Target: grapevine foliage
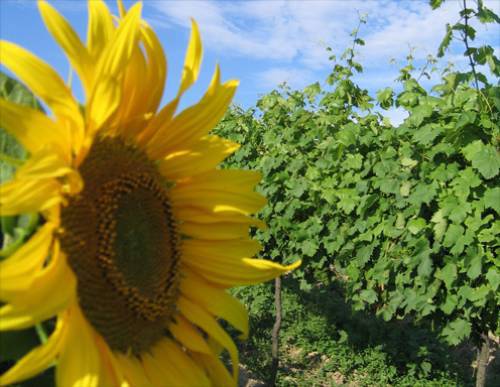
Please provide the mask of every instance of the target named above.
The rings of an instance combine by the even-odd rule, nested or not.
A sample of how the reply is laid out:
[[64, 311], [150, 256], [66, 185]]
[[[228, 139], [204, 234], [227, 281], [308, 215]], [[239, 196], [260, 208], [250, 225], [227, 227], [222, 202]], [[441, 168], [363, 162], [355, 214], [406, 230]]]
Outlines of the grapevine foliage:
[[[468, 72], [458, 72], [449, 66], [441, 72], [439, 81], [429, 91], [418, 82], [422, 76], [432, 77], [438, 71], [433, 58], [418, 75], [410, 56], [398, 79], [401, 91], [386, 88], [378, 92], [375, 99], [353, 81], [354, 74], [363, 70], [355, 60], [355, 46], [364, 44], [355, 30], [353, 34], [354, 46], [343, 54], [339, 60], [332, 54], [333, 68], [325, 86], [315, 83], [298, 92], [285, 86], [260, 98], [256, 107], [246, 111], [235, 107], [218, 126], [218, 133], [244, 144], [237, 154], [227, 161], [227, 165], [260, 170], [264, 176], [260, 189], [270, 202], [261, 215], [269, 227], [256, 233], [265, 246], [262, 255], [280, 261], [290, 262], [300, 257], [304, 259], [303, 267], [295, 274], [304, 292], [319, 284], [337, 280], [344, 283], [348, 296], [357, 309], [370, 309], [386, 320], [411, 317], [423, 323], [431, 323], [449, 344], [457, 344], [466, 338], [497, 329], [500, 298], [499, 222], [500, 202], [499, 174], [500, 158], [498, 149], [500, 113], [499, 62], [490, 46], [468, 47], [465, 53], [474, 64]], [[443, 55], [457, 31], [461, 33], [460, 40], [471, 40], [472, 32], [459, 22], [449, 27], [438, 54]], [[404, 108], [409, 116], [400, 126], [394, 127], [380, 112], [395, 106]], [[477, 11], [465, 9], [468, 18], [477, 17], [479, 21], [498, 23], [498, 17], [479, 2]], [[479, 73], [480, 65], [489, 65], [489, 76]], [[433, 7], [442, 3], [434, 0]]]

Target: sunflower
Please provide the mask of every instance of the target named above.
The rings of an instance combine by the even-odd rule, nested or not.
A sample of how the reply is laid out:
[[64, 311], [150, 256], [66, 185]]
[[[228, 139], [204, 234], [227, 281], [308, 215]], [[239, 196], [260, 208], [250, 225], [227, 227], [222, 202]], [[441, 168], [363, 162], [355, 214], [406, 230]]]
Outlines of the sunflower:
[[[261, 222], [249, 216], [265, 204], [265, 199], [253, 190], [260, 178], [258, 172], [216, 169], [219, 163], [238, 148], [238, 144], [208, 133], [227, 110], [238, 83], [233, 80], [221, 84], [218, 66], [206, 92], [197, 104], [176, 114], [181, 95], [198, 79], [203, 47], [194, 20], [177, 97], [159, 109], [166, 77], [166, 59], [156, 34], [142, 18], [140, 2], [126, 11], [119, 0], [119, 17], [113, 17], [103, 1], [88, 1], [89, 19], [86, 45], [67, 22], [52, 6], [41, 0], [38, 8], [49, 31], [63, 49], [83, 86], [86, 101], [81, 106], [59, 75], [45, 62], [13, 43], [0, 41], [1, 61], [47, 106], [50, 115], [0, 99], [1, 126], [14, 135], [31, 155], [17, 171], [13, 179], [1, 185], [0, 208], [2, 216], [39, 212], [44, 220], [31, 238], [0, 265], [0, 331], [24, 329], [51, 319], [56, 326], [46, 341], [24, 356], [0, 377], [1, 386], [25, 380], [56, 364], [56, 383], [60, 386], [176, 386], [235, 385], [238, 375], [238, 352], [233, 340], [219, 322], [224, 320], [246, 336], [249, 332], [246, 308], [226, 291], [230, 287], [264, 282], [294, 268], [300, 263], [284, 266], [254, 257], [261, 245], [248, 238], [249, 226], [264, 227]], [[224, 349], [230, 355], [231, 365], [226, 367], [219, 357]]]

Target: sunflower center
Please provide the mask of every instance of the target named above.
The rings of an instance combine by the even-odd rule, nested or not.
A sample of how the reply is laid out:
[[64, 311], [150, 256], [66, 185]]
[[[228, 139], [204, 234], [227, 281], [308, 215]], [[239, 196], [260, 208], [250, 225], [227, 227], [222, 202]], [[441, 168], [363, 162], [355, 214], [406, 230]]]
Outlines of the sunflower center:
[[[116, 264], [118, 271], [122, 273], [127, 283], [139, 289], [145, 296], [154, 297], [158, 290], [157, 285], [153, 279], [152, 273], [161, 273], [165, 263], [161, 253], [160, 255], [158, 249], [168, 249], [171, 245], [169, 238], [169, 225], [165, 222], [162, 205], [151, 192], [145, 189], [137, 189], [117, 200], [116, 221], [116, 238], [115, 242], [116, 256]], [[159, 277], [156, 282], [163, 283], [163, 278]], [[137, 262], [142, 262], [138, 267]]]
[[88, 320], [114, 350], [124, 352], [131, 351], [138, 354], [146, 350], [164, 335], [166, 325], [175, 311], [179, 283], [178, 255], [179, 241], [167, 194], [167, 184], [154, 165], [143, 152], [117, 139], [99, 139], [94, 144], [79, 169], [86, 187], [78, 196], [70, 198], [61, 215], [62, 222], [61, 245], [68, 257], [68, 262], [78, 278], [78, 296], [80, 305]]

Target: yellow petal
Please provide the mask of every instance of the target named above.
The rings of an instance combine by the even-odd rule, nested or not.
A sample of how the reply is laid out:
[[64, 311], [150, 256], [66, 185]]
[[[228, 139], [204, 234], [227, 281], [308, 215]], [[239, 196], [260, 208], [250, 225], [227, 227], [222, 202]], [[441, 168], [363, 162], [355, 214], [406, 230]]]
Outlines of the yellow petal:
[[83, 133], [83, 118], [80, 113], [79, 107], [71, 92], [60, 77], [49, 65], [32, 54], [28, 51], [12, 43], [5, 41], [0, 41], [0, 61], [21, 79], [33, 93], [42, 99], [56, 116], [58, 121], [69, 123], [72, 132], [72, 136], [77, 140], [81, 140]]
[[210, 385], [208, 378], [200, 367], [184, 352], [179, 348], [178, 344], [167, 338], [165, 338], [152, 348], [152, 355], [159, 364], [163, 365], [169, 363], [181, 374], [181, 379], [177, 380], [178, 385], [193, 386], [199, 386], [201, 387]]
[[116, 386], [125, 387], [133, 387], [126, 379], [116, 358], [111, 351], [108, 345], [102, 337], [94, 331], [93, 333], [96, 347], [99, 352], [99, 356], [101, 361], [101, 370], [99, 380], [101, 385], [107, 387], [107, 386], [112, 387]]
[[65, 344], [65, 336], [68, 326], [66, 319], [63, 317], [59, 317], [54, 331], [45, 343], [37, 347], [32, 350], [22, 358], [11, 368], [0, 377], [0, 386], [8, 385], [21, 382], [34, 376], [43, 371], [51, 365]]
[[121, 84], [127, 65], [137, 44], [137, 40], [139, 35], [139, 27], [142, 4], [137, 2], [130, 10], [122, 21], [104, 50], [103, 55], [99, 58], [95, 75], [94, 87], [90, 96], [86, 112], [88, 121], [90, 126], [89, 131], [91, 136], [97, 130], [104, 126], [116, 111], [120, 103], [122, 95]]
[[181, 315], [177, 315], [174, 322], [171, 323], [168, 328], [169, 330], [179, 342], [187, 348], [193, 351], [202, 353], [211, 354], [210, 348], [207, 344], [205, 340], [202, 336], [200, 331], [196, 328], [188, 321]]
[[136, 46], [134, 49], [128, 65], [125, 72], [122, 84], [122, 94], [127, 97], [121, 101], [120, 108], [117, 112], [117, 118], [113, 122], [114, 130], [125, 138], [132, 138], [136, 132], [141, 130], [144, 124], [135, 121], [139, 118], [144, 117], [148, 113], [147, 98], [147, 92], [150, 85], [145, 82], [145, 76], [148, 72], [146, 61], [140, 46]]
[[87, 43], [89, 52], [94, 61], [98, 58], [109, 41], [110, 40], [114, 30], [113, 22], [111, 14], [105, 2], [101, 0], [93, 0], [88, 2], [88, 14], [89, 16], [87, 34]]
[[198, 77], [203, 54], [201, 39], [197, 23], [191, 18], [192, 26], [190, 38], [186, 53], [182, 76], [181, 84], [178, 92], [178, 96], [182, 94], [194, 83], [195, 83]]
[[0, 330], [23, 329], [32, 326], [57, 314], [68, 307], [76, 296], [76, 280], [73, 273], [67, 264], [64, 255], [61, 253], [53, 256], [48, 266], [36, 275], [33, 281], [31, 288], [22, 297], [18, 297], [10, 303], [0, 308]]
[[226, 368], [217, 355], [209, 355], [194, 353], [193, 356], [194, 360], [199, 364], [203, 365], [212, 381], [215, 386], [226, 387], [232, 387], [235, 385], [234, 381]]
[[[186, 53], [181, 82], [177, 95], [174, 99], [161, 109], [160, 113], [153, 118], [148, 126], [143, 132], [138, 135], [137, 142], [142, 148], [150, 141], [152, 137], [161, 132], [158, 136], [160, 139], [168, 130], [169, 125], [184, 92], [197, 80], [201, 64], [202, 56], [202, 46], [198, 26], [192, 18], [192, 27], [190, 39]], [[146, 42], [149, 39], [144, 37]], [[216, 74], [219, 74], [217, 67]]]
[[221, 162], [227, 157], [236, 151], [240, 145], [213, 135], [209, 135], [201, 138], [189, 148], [169, 154], [164, 160], [160, 160], [158, 166], [162, 174], [170, 180], [175, 180], [201, 174], [215, 168]]
[[152, 387], [153, 385], [146, 375], [144, 368], [140, 361], [132, 355], [127, 355], [120, 353], [116, 353], [115, 356], [117, 362], [121, 370], [131, 387], [137, 386]]
[[61, 156], [56, 150], [48, 146], [47, 146], [34, 153], [32, 156], [25, 164], [16, 171], [15, 177], [20, 180], [27, 179], [44, 179], [48, 178], [61, 177], [69, 174], [76, 173]]
[[15, 179], [0, 186], [0, 205], [1, 213], [5, 215], [29, 212], [35, 212], [44, 210], [57, 203], [62, 200], [61, 192], [75, 193], [81, 190], [83, 184], [80, 176], [78, 172], [68, 166], [66, 160], [54, 149], [48, 146], [41, 149], [36, 153], [21, 167], [16, 172]]
[[97, 83], [94, 88], [91, 98], [88, 103], [87, 120], [89, 123], [89, 136], [90, 136], [106, 124], [106, 123], [115, 112], [119, 106], [122, 96], [120, 83], [113, 77], [103, 76]]
[[141, 39], [144, 45], [147, 54], [148, 62], [147, 83], [149, 92], [148, 99], [148, 111], [152, 112], [156, 111], [161, 100], [166, 80], [167, 68], [167, 63], [163, 48], [157, 36], [151, 27], [147, 23], [143, 23], [141, 30]]
[[186, 271], [180, 286], [181, 291], [184, 296], [197, 304], [202, 306], [210, 313], [227, 321], [242, 333], [242, 338], [245, 339], [248, 337], [248, 314], [244, 305], [225, 291], [212, 285], [201, 277], [190, 271]]
[[183, 222], [178, 225], [179, 231], [183, 234], [197, 239], [210, 240], [248, 239], [249, 233], [249, 224], [239, 223], [223, 222], [206, 224], [202, 223], [188, 222]]
[[146, 147], [146, 145], [157, 132], [169, 122], [170, 122], [176, 110], [180, 100], [179, 98], [175, 98], [161, 109], [149, 122], [147, 126], [142, 131], [137, 134], [136, 142], [138, 146], [142, 148]]
[[71, 148], [70, 136], [66, 127], [55, 122], [39, 111], [31, 108], [13, 103], [4, 99], [0, 99], [0, 122], [2, 127], [18, 139], [27, 151], [33, 154], [40, 150], [44, 146], [54, 144], [66, 158], [69, 164]]
[[231, 359], [233, 371], [233, 378], [236, 384], [238, 377], [238, 370], [239, 360], [238, 351], [234, 343], [230, 337], [210, 315], [201, 307], [182, 296], [180, 296], [178, 300], [178, 308], [184, 316], [194, 324], [198, 326], [219, 343], [228, 350]]
[[214, 241], [192, 239], [190, 240], [184, 240], [182, 247], [182, 252], [187, 256], [198, 257], [202, 260], [206, 258], [215, 257], [224, 257], [232, 260], [241, 257], [251, 257], [256, 255], [261, 250], [262, 246], [258, 241], [254, 240], [232, 241], [234, 240]]
[[142, 6], [142, 3], [136, 3], [128, 12], [126, 16], [121, 21], [112, 38], [98, 62], [96, 74], [98, 78], [102, 76], [117, 76], [123, 73], [135, 47], [136, 47], [139, 36], [139, 30]]
[[226, 257], [211, 256], [202, 261], [199, 256], [193, 256], [185, 254], [182, 258], [183, 262], [190, 268], [200, 274], [208, 280], [222, 287], [230, 287], [244, 285], [251, 285], [267, 281], [294, 269], [300, 265], [301, 261], [298, 261], [290, 265], [285, 266], [266, 260], [261, 259], [241, 258], [229, 259]]
[[201, 100], [195, 105], [183, 111], [172, 120], [160, 127], [147, 145], [147, 151], [151, 158], [156, 159], [161, 159], [176, 150], [182, 150], [196, 142], [200, 138], [206, 135], [218, 123], [225, 113], [233, 97], [238, 85], [237, 80], [229, 81], [221, 85], [217, 80], [219, 76], [218, 66], [211, 84], [207, 92]]
[[51, 207], [58, 203], [62, 200], [61, 191], [61, 185], [56, 179], [50, 178], [45, 179], [26, 179], [10, 181], [0, 186], [0, 214], [3, 216], [42, 211]]
[[[160, 42], [156, 35], [146, 22], [141, 22], [140, 37], [140, 41], [144, 49], [137, 45], [127, 68], [123, 84], [124, 89], [123, 94], [127, 95], [127, 99], [123, 101], [120, 107], [118, 122], [117, 125], [120, 133], [124, 138], [133, 139], [137, 136], [145, 137], [145, 126], [149, 122], [151, 117], [157, 109], [162, 96], [166, 77], [166, 59]], [[175, 109], [172, 105], [172, 114]]]
[[260, 182], [261, 178], [260, 172], [247, 170], [211, 170], [211, 171], [201, 174], [200, 175], [179, 183], [175, 186], [175, 191], [185, 193], [189, 191], [203, 191], [210, 190], [214, 191], [221, 190], [231, 192], [239, 192], [243, 193], [252, 192], [254, 187]]
[[[150, 116], [156, 112], [162, 96], [166, 78], [166, 59], [160, 42], [153, 30], [143, 21], [141, 25], [140, 34], [141, 42], [145, 49], [146, 59], [144, 58], [143, 51], [137, 46], [131, 59], [131, 62], [127, 69], [124, 81], [124, 94], [127, 98], [120, 107], [120, 113], [119, 122], [117, 125], [122, 136], [133, 140], [135, 136], [145, 137], [150, 135], [147, 132], [155, 130], [154, 125], [147, 129], [144, 127], [151, 121]], [[172, 103], [169, 107], [173, 110], [165, 118], [165, 111], [161, 115], [163, 120], [170, 120], [176, 108]]]
[[220, 357], [222, 352], [223, 352], [224, 348], [221, 344], [210, 336], [207, 336], [207, 343], [211, 349], [212, 354], [216, 354], [215, 355]]
[[179, 386], [186, 385], [181, 375], [170, 362], [166, 361], [161, 362], [150, 354], [147, 352], [143, 354], [142, 353], [141, 358], [143, 367], [148, 378], [151, 382], [153, 386]]
[[41, 270], [45, 261], [49, 255], [49, 248], [53, 242], [52, 234], [54, 230], [54, 225], [50, 223], [45, 223], [34, 235], [8, 258], [0, 262], [0, 299], [4, 301], [8, 301], [17, 296], [24, 294], [31, 285], [35, 278], [35, 274]]
[[172, 190], [171, 200], [173, 205], [177, 207], [179, 212], [182, 210], [181, 207], [186, 207], [194, 209], [199, 209], [208, 212], [218, 213], [237, 214], [247, 215], [258, 212], [267, 202], [263, 196], [254, 192], [250, 192], [246, 194], [220, 191], [192, 192], [188, 192], [183, 195], [180, 195]]
[[119, 12], [120, 18], [123, 18], [126, 14], [126, 10], [123, 4], [123, 1], [121, 0], [117, 0], [117, 4]]
[[74, 386], [97, 387], [100, 385], [100, 366], [101, 362], [100, 358], [93, 335], [92, 329], [83, 316], [76, 302], [66, 311], [68, 321], [67, 336], [58, 361], [56, 372], [56, 384], [59, 386]]
[[245, 224], [257, 227], [260, 229], [267, 229], [265, 223], [260, 220], [242, 214], [228, 213], [220, 213], [208, 212], [187, 206], [186, 207], [176, 208], [172, 208], [175, 218], [183, 222], [194, 222], [198, 223], [209, 224], [221, 222], [225, 222], [239, 224], [237, 223]]
[[87, 49], [71, 26], [63, 16], [54, 8], [45, 1], [39, 0], [38, 5], [40, 13], [47, 28], [54, 38], [65, 52], [69, 61], [78, 74], [81, 80], [87, 95], [89, 95], [92, 85], [92, 76], [91, 69], [92, 65], [91, 58]]

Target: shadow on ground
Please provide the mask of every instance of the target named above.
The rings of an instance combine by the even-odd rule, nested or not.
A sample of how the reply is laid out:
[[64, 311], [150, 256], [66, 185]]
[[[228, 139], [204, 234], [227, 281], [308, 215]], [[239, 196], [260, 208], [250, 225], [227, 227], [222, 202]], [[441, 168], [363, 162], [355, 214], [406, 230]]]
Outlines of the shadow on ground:
[[[442, 342], [429, 327], [420, 326], [409, 320], [386, 322], [366, 312], [354, 311], [351, 305], [344, 300], [341, 287], [336, 284], [314, 287], [306, 292], [300, 290], [297, 282], [287, 279], [283, 296], [283, 314], [280, 380], [279, 385], [299, 385], [304, 382], [319, 386], [341, 384], [352, 385], [438, 385], [473, 386], [475, 349], [471, 343], [465, 343], [457, 347], [451, 347]], [[273, 284], [264, 284], [257, 290], [242, 290], [236, 294], [251, 308], [251, 339], [241, 346], [242, 360], [255, 378], [266, 380], [268, 369], [266, 365], [270, 364], [270, 333], [274, 322], [273, 311]], [[487, 387], [500, 385], [500, 363], [496, 351], [499, 346], [494, 344], [492, 354], [495, 358], [489, 364]]]

